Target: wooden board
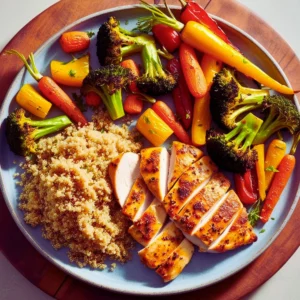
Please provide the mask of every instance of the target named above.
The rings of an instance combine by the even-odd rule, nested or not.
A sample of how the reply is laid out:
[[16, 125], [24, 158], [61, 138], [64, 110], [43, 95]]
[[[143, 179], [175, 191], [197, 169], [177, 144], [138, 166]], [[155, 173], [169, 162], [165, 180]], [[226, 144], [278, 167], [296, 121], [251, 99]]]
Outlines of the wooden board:
[[[121, 299], [122, 295], [94, 287], [70, 277], [49, 262], [37, 252], [25, 238], [15, 224], [6, 206], [2, 195], [0, 195], [0, 224], [2, 228], [0, 238], [0, 249], [13, 265], [30, 281], [48, 294], [58, 299]], [[55, 33], [65, 26], [80, 18], [100, 10], [118, 6], [138, 3], [138, 0], [88, 0], [84, 1], [78, 0], [61, 0], [38, 16], [23, 28], [8, 44], [0, 55], [0, 76], [1, 80], [0, 99], [4, 99], [7, 91], [15, 76], [23, 64], [10, 56], [5, 55], [4, 50], [13, 48], [21, 49], [25, 56], [34, 51]], [[212, 286], [196, 291], [184, 294], [184, 299], [196, 299], [200, 294], [202, 299], [238, 299], [257, 288], [279, 270], [298, 248], [300, 239], [300, 202], [290, 220], [282, 232], [269, 248], [258, 258], [248, 266], [236, 274]], [[245, 7], [232, 0], [223, 0], [221, 5], [219, 0], [197, 0], [208, 12], [218, 16], [236, 25], [251, 35], [269, 51], [279, 63], [289, 79], [294, 88], [299, 89], [298, 74], [300, 74], [300, 63], [295, 54], [285, 41], [271, 28], [263, 21]], [[181, 299], [183, 295], [165, 297], [172, 299]], [[178, 0], [168, 0], [168, 3], [178, 5]]]

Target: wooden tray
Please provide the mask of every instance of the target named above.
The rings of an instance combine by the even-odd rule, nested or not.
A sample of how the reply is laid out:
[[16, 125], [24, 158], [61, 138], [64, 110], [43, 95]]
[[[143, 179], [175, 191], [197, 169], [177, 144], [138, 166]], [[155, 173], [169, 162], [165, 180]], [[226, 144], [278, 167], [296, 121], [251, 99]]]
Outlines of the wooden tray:
[[[0, 198], [0, 225], [2, 229], [0, 237], [0, 249], [8, 259], [28, 280], [48, 294], [58, 299], [120, 299], [125, 296], [92, 286], [71, 277], [50, 263], [34, 249], [19, 230], [11, 217], [1, 193]], [[202, 299], [239, 299], [255, 289], [276, 273], [292, 255], [299, 246], [300, 236], [300, 202], [289, 221], [282, 232], [267, 250], [258, 258], [245, 268], [231, 277], [209, 287], [184, 294], [185, 299], [194, 299], [200, 295]], [[88, 0], [84, 1], [78, 0], [62, 0], [39, 15], [23, 28], [8, 44], [4, 50], [13, 48], [21, 49], [25, 56], [34, 51], [55, 33], [67, 25], [82, 17], [101, 10], [122, 5], [139, 3], [137, 0]], [[223, 0], [221, 5], [219, 0], [197, 0], [207, 11], [232, 23], [248, 33], [264, 46], [278, 62], [290, 81], [293, 87], [299, 88], [300, 63], [295, 54], [285, 41], [271, 28], [263, 21], [245, 7], [232, 0]], [[0, 99], [4, 99], [7, 91], [14, 78], [23, 65], [20, 62], [2, 53], [0, 55], [0, 76], [1, 80]], [[180, 299], [183, 295], [173, 295], [165, 298]], [[168, 3], [178, 5], [178, 0], [168, 0]], [[130, 298], [139, 298], [134, 296]]]

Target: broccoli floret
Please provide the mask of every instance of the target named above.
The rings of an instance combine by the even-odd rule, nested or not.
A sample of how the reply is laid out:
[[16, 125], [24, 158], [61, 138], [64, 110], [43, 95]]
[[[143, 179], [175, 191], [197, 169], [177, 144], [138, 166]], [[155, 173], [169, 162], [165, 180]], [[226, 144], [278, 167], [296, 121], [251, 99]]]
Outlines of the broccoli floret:
[[283, 96], [277, 95], [265, 97], [262, 104], [262, 111], [265, 115], [265, 119], [252, 144], [259, 144], [263, 143], [274, 133], [282, 129], [288, 129], [293, 136], [293, 144], [290, 153], [293, 154], [296, 152], [296, 148], [299, 142], [300, 134], [300, 114], [297, 109], [295, 105], [288, 99]]
[[167, 54], [157, 49], [153, 36], [141, 33], [134, 33], [121, 28], [115, 17], [110, 17], [108, 21], [101, 25], [97, 35], [97, 55], [101, 65], [119, 64], [122, 60], [124, 56], [139, 52], [142, 56], [143, 64], [145, 72], [142, 76], [137, 79], [137, 85], [141, 92], [151, 95], [159, 95], [166, 94], [172, 91], [177, 83], [178, 76], [168, 73], [163, 67], [159, 55], [167, 56]]
[[269, 95], [268, 90], [250, 88], [242, 86], [235, 77], [234, 70], [227, 68], [223, 68], [220, 72], [215, 75], [210, 92], [210, 109], [213, 120], [221, 127], [229, 130], [235, 128], [239, 116], [246, 112], [259, 108], [262, 104], [264, 97]]
[[44, 120], [34, 120], [30, 118], [25, 116], [25, 111], [20, 108], [13, 112], [7, 117], [6, 128], [6, 137], [10, 148], [16, 155], [26, 156], [32, 153], [35, 153], [37, 145], [36, 146], [36, 141], [42, 137], [58, 131], [71, 124], [71, 120], [65, 115], [52, 118]]
[[243, 173], [248, 169], [253, 168], [257, 159], [257, 152], [251, 148], [254, 139], [263, 121], [251, 113], [248, 113], [242, 120], [238, 122], [236, 127], [233, 130], [226, 134], [218, 132], [212, 128], [207, 131], [206, 142], [208, 155], [214, 160], [217, 165], [226, 170], [236, 173]]
[[110, 117], [114, 120], [121, 118], [125, 115], [123, 107], [122, 98], [122, 88], [134, 80], [135, 78], [130, 69], [121, 67], [120, 65], [108, 65], [92, 71], [87, 75], [83, 81], [83, 84], [81, 89], [81, 93], [85, 95], [89, 92], [92, 91], [98, 94], [101, 98], [109, 113]]

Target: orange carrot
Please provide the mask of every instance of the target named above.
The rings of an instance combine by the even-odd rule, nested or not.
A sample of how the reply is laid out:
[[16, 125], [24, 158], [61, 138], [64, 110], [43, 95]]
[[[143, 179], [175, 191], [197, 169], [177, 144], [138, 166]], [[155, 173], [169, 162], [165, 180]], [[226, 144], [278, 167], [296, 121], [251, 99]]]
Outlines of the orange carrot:
[[[131, 59], [128, 59], [123, 61], [122, 60], [121, 65], [122, 67], [130, 69], [134, 76], [139, 77], [140, 75], [140, 71], [135, 61]], [[129, 90], [134, 93], [135, 92], [139, 92], [139, 90], [135, 81], [132, 81], [129, 85]]]
[[126, 98], [123, 105], [125, 112], [127, 112], [129, 114], [138, 114], [142, 112], [143, 106], [143, 101], [141, 100], [139, 95], [135, 94], [129, 94]]
[[102, 101], [101, 97], [96, 93], [92, 91], [91, 91], [87, 93], [85, 97], [86, 103], [89, 107], [90, 106], [96, 107], [100, 105]]
[[67, 32], [63, 33], [59, 41], [62, 48], [64, 52], [69, 53], [82, 51], [88, 48], [90, 44], [90, 39], [89, 35], [85, 32], [77, 31], [73, 31], [71, 32]]
[[152, 108], [163, 121], [172, 129], [179, 140], [180, 141], [187, 144], [191, 144], [191, 140], [188, 134], [179, 122], [177, 121], [175, 116], [171, 109], [162, 101], [158, 101], [154, 104], [153, 104]]
[[33, 53], [29, 54], [29, 64], [24, 56], [24, 55], [15, 50], [10, 50], [5, 52], [8, 54], [12, 54], [18, 56], [23, 62], [26, 68], [33, 78], [38, 82], [38, 86], [43, 95], [51, 102], [59, 108], [76, 123], [80, 123], [80, 125], [85, 125], [88, 123], [83, 114], [71, 99], [60, 87], [53, 79], [47, 76], [43, 76], [37, 69], [34, 58]]
[[182, 43], [179, 48], [179, 56], [182, 69], [183, 73], [191, 94], [196, 98], [201, 98], [206, 94], [208, 89], [206, 80], [194, 50], [192, 47], [184, 43]]
[[288, 154], [283, 157], [278, 167], [278, 172], [274, 176], [271, 186], [268, 192], [260, 215], [262, 222], [266, 223], [269, 219], [286, 185], [295, 167], [296, 160], [293, 155]]

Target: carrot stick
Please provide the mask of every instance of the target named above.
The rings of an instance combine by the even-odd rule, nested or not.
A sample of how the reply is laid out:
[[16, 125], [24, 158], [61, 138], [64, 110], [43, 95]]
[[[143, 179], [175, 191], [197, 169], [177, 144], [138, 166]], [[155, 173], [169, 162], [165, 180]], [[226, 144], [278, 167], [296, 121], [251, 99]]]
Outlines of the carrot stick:
[[[123, 61], [122, 60], [121, 65], [122, 67], [130, 69], [134, 76], [139, 77], [140, 75], [140, 71], [136, 63], [136, 62], [131, 59], [128, 59]], [[129, 90], [134, 93], [135, 92], [140, 92], [135, 81], [132, 81], [129, 85]]]
[[183, 73], [191, 94], [196, 98], [201, 98], [206, 94], [207, 90], [207, 85], [206, 80], [194, 50], [192, 47], [184, 43], [182, 43], [179, 48], [179, 56], [182, 69]]
[[163, 121], [172, 129], [179, 140], [180, 141], [187, 144], [191, 144], [191, 140], [189, 136], [180, 123], [177, 121], [175, 116], [171, 109], [162, 101], [157, 101], [152, 107], [152, 108]]
[[138, 114], [142, 112], [143, 106], [143, 101], [141, 100], [139, 95], [135, 94], [129, 94], [126, 98], [123, 105], [125, 112], [127, 112], [129, 114]]
[[268, 192], [260, 215], [262, 222], [266, 223], [269, 219], [288, 181], [295, 167], [296, 160], [293, 155], [287, 154], [283, 158], [278, 167], [279, 172], [275, 174], [270, 188]]

